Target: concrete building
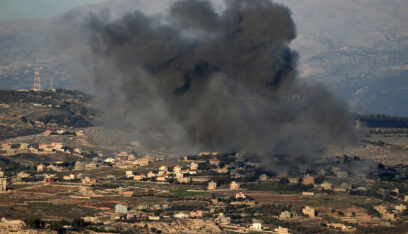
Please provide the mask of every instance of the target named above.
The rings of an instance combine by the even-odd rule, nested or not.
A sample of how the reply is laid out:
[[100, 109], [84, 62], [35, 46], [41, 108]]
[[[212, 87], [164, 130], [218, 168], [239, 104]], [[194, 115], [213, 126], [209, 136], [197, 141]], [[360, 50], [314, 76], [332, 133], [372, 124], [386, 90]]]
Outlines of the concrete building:
[[81, 130], [77, 131], [75, 133], [76, 136], [85, 136], [85, 133]]
[[63, 147], [63, 144], [60, 142], [53, 142], [52, 144], [51, 142], [52, 149], [59, 151], [62, 151]]
[[407, 208], [408, 207], [402, 204], [399, 205], [395, 206], [395, 210], [401, 213], [405, 211]]
[[148, 166], [149, 164], [152, 160], [150, 155], [146, 155], [144, 158], [136, 159], [137, 160], [133, 163], [136, 165], [141, 166]]
[[75, 170], [84, 170], [85, 168], [85, 163], [83, 162], [77, 161], [75, 164]]
[[195, 170], [190, 170], [187, 172], [191, 175], [196, 175], [197, 173], [197, 171]]
[[59, 172], [63, 171], [63, 168], [61, 167], [59, 167], [55, 165], [50, 165], [46, 167], [48, 168], [46, 169]]
[[148, 171], [147, 178], [152, 178], [157, 176], [157, 174], [151, 171], [149, 173]]
[[198, 164], [194, 162], [191, 162], [190, 166], [190, 170], [193, 170], [194, 171], [198, 169]]
[[76, 147], [74, 149], [74, 153], [81, 154], [81, 152], [82, 152], [80, 148]]
[[250, 227], [251, 229], [262, 230], [262, 223], [258, 220], [253, 220], [253, 222], [251, 226]]
[[71, 175], [63, 176], [64, 181], [65, 180], [75, 180], [76, 178], [75, 174], [69, 174]]
[[191, 177], [178, 177], [177, 180], [179, 183], [190, 183], [191, 181]]
[[133, 178], [134, 177], [133, 172], [134, 171], [126, 171], [126, 177], [129, 178]]
[[83, 220], [88, 223], [92, 223], [95, 224], [100, 222], [100, 221], [97, 217], [87, 216], [86, 217], [82, 217]]
[[307, 175], [303, 178], [302, 183], [302, 184], [307, 185], [314, 185], [315, 181], [314, 177], [309, 175]]
[[159, 221], [160, 220], [160, 216], [150, 216], [147, 218], [151, 221]]
[[209, 160], [209, 162], [210, 164], [218, 167], [220, 164], [220, 160], [217, 158], [213, 158]]
[[24, 150], [28, 149], [29, 144], [27, 143], [20, 143], [20, 149]]
[[129, 154], [127, 157], [127, 160], [130, 161], [134, 161], [136, 158], [137, 157], [133, 154]]
[[189, 214], [187, 214], [183, 212], [178, 212], [180, 213], [177, 213], [172, 217], [180, 219], [185, 219], [189, 218]]
[[162, 174], [164, 175], [157, 176], [156, 179], [157, 181], [162, 182], [166, 181], [168, 177], [168, 175], [166, 174]]
[[146, 177], [146, 175], [144, 174], [138, 174], [140, 175], [136, 175], [132, 178], [136, 181], [139, 181], [145, 179]]
[[280, 226], [279, 227], [274, 229], [273, 233], [276, 234], [289, 234], [289, 232], [288, 228], [284, 228]]
[[27, 178], [30, 177], [30, 174], [23, 172], [19, 172], [21, 173], [17, 173], [17, 178], [21, 178], [19, 179], [23, 178]]
[[301, 193], [303, 194], [301, 195], [306, 196], [314, 196], [314, 192], [311, 192], [305, 191]]
[[7, 190], [7, 178], [1, 177], [0, 180], [0, 192], [6, 192]]
[[159, 167], [159, 172], [162, 172], [167, 173], [168, 171], [168, 167], [164, 165], [163, 165]]
[[92, 170], [97, 168], [97, 165], [94, 163], [93, 162], [85, 164], [85, 169], [88, 170]]
[[191, 218], [202, 218], [203, 216], [203, 211], [201, 210], [198, 210], [194, 211], [190, 211], [189, 216]]
[[330, 229], [331, 228], [338, 231], [347, 232], [355, 232], [356, 230], [356, 228], [351, 226], [348, 226], [342, 223], [330, 223], [327, 225]]
[[325, 182], [320, 185], [322, 189], [327, 190], [331, 190], [332, 188], [332, 184], [327, 182]]
[[177, 165], [173, 168], [173, 174], [176, 174], [180, 173], [180, 172], [182, 168], [181, 166]]
[[115, 213], [120, 214], [127, 214], [128, 212], [128, 206], [126, 205], [122, 204], [118, 203], [120, 204], [116, 204], [115, 207]]
[[230, 190], [238, 190], [240, 188], [240, 184], [235, 181], [232, 181], [230, 185]]
[[299, 183], [299, 178], [295, 177], [289, 177], [289, 183], [291, 184], [295, 184]]
[[279, 216], [280, 219], [288, 219], [292, 218], [292, 215], [290, 211], [282, 211]]
[[37, 172], [43, 172], [44, 170], [44, 165], [43, 164], [39, 164], [38, 166], [37, 164]]
[[229, 169], [228, 171], [228, 168], [224, 167], [225, 168], [220, 168], [216, 169], [217, 173], [223, 174], [224, 173], [228, 173]]
[[215, 190], [217, 186], [217, 183], [213, 181], [210, 181], [208, 185], [208, 190]]
[[91, 178], [87, 177], [84, 178], [80, 181], [82, 181], [82, 185], [83, 184], [91, 185], [96, 184], [96, 179]]
[[315, 217], [315, 209], [310, 207], [311, 206], [306, 206], [306, 207], [302, 209], [302, 213], [310, 217]]
[[115, 159], [113, 158], [107, 158], [103, 161], [106, 163], [111, 163], [112, 165], [115, 161]]
[[400, 191], [399, 190], [398, 188], [395, 188], [390, 191], [390, 192], [395, 193], [393, 194], [398, 195]]
[[246, 197], [246, 195], [242, 192], [238, 192], [240, 193], [236, 193], [235, 196], [236, 199], [240, 199], [238, 198], [245, 199]]
[[384, 220], [389, 221], [395, 221], [396, 219], [396, 215], [395, 213], [391, 213], [387, 212], [385, 213], [380, 217]]
[[10, 150], [11, 148], [11, 144], [9, 143], [3, 143], [2, 145], [2, 149], [5, 150]]

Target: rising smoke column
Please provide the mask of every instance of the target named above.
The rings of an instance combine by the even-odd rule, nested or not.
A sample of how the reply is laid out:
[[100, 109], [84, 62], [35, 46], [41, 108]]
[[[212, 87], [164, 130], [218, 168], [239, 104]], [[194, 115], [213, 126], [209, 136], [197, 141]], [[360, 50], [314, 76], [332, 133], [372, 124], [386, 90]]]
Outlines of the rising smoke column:
[[110, 122], [119, 123], [123, 128], [136, 130], [140, 133], [157, 135], [164, 139], [169, 150], [186, 151], [193, 149], [221, 151], [244, 151], [312, 155], [329, 143], [344, 145], [354, 141], [356, 137], [346, 105], [332, 96], [328, 91], [317, 85], [311, 85], [296, 79], [296, 64], [298, 55], [287, 46], [296, 36], [295, 26], [286, 7], [266, 0], [227, 0], [222, 11], [216, 11], [210, 2], [197, 0], [181, 0], [172, 4], [168, 13], [163, 16], [147, 16], [137, 11], [118, 20], [110, 20], [107, 16], [95, 15], [88, 17], [85, 27], [89, 33], [88, 44], [91, 49], [91, 55], [87, 62], [93, 69], [93, 79], [95, 86], [106, 98], [107, 115]]

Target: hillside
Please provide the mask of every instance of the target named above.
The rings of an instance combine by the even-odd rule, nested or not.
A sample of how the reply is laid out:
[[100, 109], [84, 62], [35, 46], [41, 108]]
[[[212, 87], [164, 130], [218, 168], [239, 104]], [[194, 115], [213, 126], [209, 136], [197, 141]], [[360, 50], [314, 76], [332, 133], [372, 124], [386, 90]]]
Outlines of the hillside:
[[97, 112], [93, 109], [90, 103], [90, 97], [80, 92], [63, 90], [49, 91], [18, 91], [0, 90], [0, 140], [21, 136], [37, 134], [49, 129], [54, 130], [66, 127], [89, 127], [96, 122], [96, 116]]
[[[407, 20], [408, 2], [403, 0], [391, 0], [386, 2], [379, 0], [368, 1], [364, 0], [348, 1], [300, 0], [278, 0], [291, 9], [299, 33], [291, 46], [300, 53], [300, 75], [302, 79], [324, 83], [340, 96], [348, 101], [354, 112], [361, 113], [378, 113], [407, 116], [408, 84], [408, 31]], [[54, 77], [54, 86], [64, 88], [84, 88], [83, 84], [79, 85], [74, 83], [72, 78], [77, 68], [73, 60], [58, 55], [58, 49], [49, 50], [54, 40], [55, 31], [65, 30], [67, 19], [74, 19], [77, 23], [90, 11], [96, 12], [109, 7], [112, 18], [116, 18], [135, 9], [139, 9], [150, 14], [159, 12], [166, 8], [165, 2], [171, 2], [170, 0], [153, 2], [145, 0], [133, 1], [121, 0], [89, 5], [71, 10], [65, 14], [46, 20], [18, 20], [0, 21], [0, 87], [7, 89], [31, 88], [34, 74], [33, 67], [42, 67], [41, 74], [44, 87], [48, 89], [50, 77]], [[77, 36], [75, 32], [67, 31], [65, 36]]]

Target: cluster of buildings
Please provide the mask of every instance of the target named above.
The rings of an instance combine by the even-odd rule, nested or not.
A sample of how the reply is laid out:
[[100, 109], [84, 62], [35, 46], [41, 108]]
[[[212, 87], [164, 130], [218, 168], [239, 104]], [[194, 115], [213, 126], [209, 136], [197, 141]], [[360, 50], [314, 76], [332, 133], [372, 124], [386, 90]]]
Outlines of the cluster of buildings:
[[381, 218], [382, 219], [386, 221], [396, 221], [399, 215], [400, 216], [407, 208], [407, 206], [406, 206], [402, 204], [398, 205], [395, 205], [393, 210], [392, 208], [382, 205], [374, 206], [373, 208], [380, 214]]
[[[211, 154], [202, 154], [200, 159], [179, 161], [179, 164], [151, 163], [159, 160], [147, 156], [138, 159], [134, 153], [118, 152], [111, 157], [87, 162], [77, 161], [72, 169], [73, 163], [69, 167], [70, 171], [59, 164], [49, 165], [40, 164], [36, 166], [37, 174], [52, 171], [58, 172], [65, 172], [62, 178], [63, 182], [81, 182], [79, 198], [86, 196], [90, 198], [107, 195], [118, 196], [118, 192], [123, 197], [155, 195], [154, 186], [158, 189], [166, 189], [167, 183], [189, 183], [199, 184], [200, 189], [194, 189], [194, 191], [204, 192], [203, 188], [207, 185], [207, 192], [215, 196], [221, 192], [229, 193], [228, 197], [216, 199], [205, 198], [206, 205], [191, 209], [176, 209], [170, 212], [171, 204], [159, 204], [151, 205], [143, 204], [129, 209], [129, 204], [118, 202], [114, 207], [114, 211], [109, 211], [115, 215], [115, 219], [142, 220], [152, 221], [198, 219], [210, 219], [231, 230], [259, 231], [271, 233], [288, 233], [288, 228], [278, 227], [266, 230], [261, 220], [253, 220], [252, 225], [245, 225], [231, 224], [231, 219], [221, 212], [226, 212], [226, 207], [239, 207], [243, 205], [249, 209], [258, 208], [257, 204], [248, 195], [252, 197], [251, 192], [246, 192], [245, 188], [254, 184], [259, 186], [272, 184], [299, 189], [296, 196], [301, 199], [305, 196], [312, 196], [316, 193], [324, 196], [328, 196], [333, 193], [327, 191], [342, 192], [348, 192], [352, 190], [352, 186], [347, 183], [349, 175], [347, 171], [334, 167], [325, 171], [331, 174], [323, 177], [323, 172], [303, 175], [299, 176], [270, 178], [265, 174], [256, 174], [252, 177], [245, 177], [248, 168], [252, 168], [245, 163], [236, 163], [229, 158], [227, 159], [222, 156], [215, 157]], [[321, 207], [312, 207], [307, 203], [296, 207], [274, 213], [273, 218], [287, 221], [293, 219], [306, 219], [312, 222], [321, 222], [325, 210]], [[333, 216], [340, 220], [333, 223], [323, 220], [329, 229], [349, 232], [356, 231], [350, 224], [357, 223], [364, 219], [370, 223], [371, 215], [368, 219], [362, 214], [352, 215], [347, 213], [342, 215], [332, 212]], [[407, 208], [402, 201], [399, 205], [389, 206], [383, 205], [373, 207], [380, 215], [380, 219], [384, 221], [399, 221]], [[93, 171], [103, 167], [113, 167], [116, 172], [110, 181], [98, 176], [98, 186], [89, 186], [97, 184], [97, 179], [91, 178]], [[378, 195], [385, 197], [400, 194], [397, 188], [391, 189], [379, 188]], [[53, 144], [38, 146], [42, 151], [51, 152], [65, 148], [60, 144]], [[7, 180], [0, 170], [0, 192], [7, 191]], [[45, 183], [54, 183], [57, 179], [55, 174], [42, 174]], [[16, 177], [21, 179], [29, 178], [31, 174], [19, 171]], [[90, 222], [96, 222], [101, 219], [94, 217], [84, 217]], [[150, 181], [147, 183], [133, 183], [127, 179], [135, 181]], [[120, 173], [125, 172], [126, 179], [118, 175], [118, 168]], [[221, 181], [232, 181], [224, 185], [217, 185]], [[256, 213], [253, 217], [262, 219], [262, 215]], [[116, 176], [122, 181], [118, 184]], [[138, 191], [139, 187], [147, 190]], [[107, 185], [103, 190], [98, 188]], [[153, 181], [166, 183], [150, 183]], [[235, 195], [231, 196], [231, 189]], [[83, 177], [82, 173], [89, 175]], [[61, 174], [57, 180], [61, 180]], [[215, 190], [218, 193], [210, 193]], [[404, 201], [408, 201], [407, 195]], [[111, 185], [124, 187], [114, 187]], [[31, 147], [27, 145], [22, 147]]]
[[[240, 188], [240, 183], [236, 182], [237, 181], [232, 181], [229, 185], [229, 189], [232, 190], [239, 190]], [[213, 181], [210, 181], [208, 184], [208, 190], [216, 190], [217, 188], [217, 183]]]
[[190, 183], [191, 179], [190, 175], [195, 175], [197, 174], [198, 164], [194, 162], [192, 162], [189, 168], [184, 168], [180, 165], [176, 165], [171, 168], [168, 167], [170, 166], [163, 165], [159, 167], [157, 172], [151, 171], [150, 171], [146, 174], [142, 173], [140, 174], [134, 175], [133, 171], [126, 171], [126, 177], [131, 178], [132, 178], [136, 181], [147, 180], [154, 180], [160, 182], [165, 182], [170, 180], [174, 180], [180, 183]]
[[3, 154], [7, 156], [18, 154], [30, 153], [37, 154], [49, 154], [59, 152], [61, 152], [75, 155], [80, 156], [81, 152], [80, 148], [76, 147], [72, 149], [69, 147], [63, 145], [63, 143], [59, 142], [53, 142], [50, 144], [41, 143], [37, 144], [21, 143], [16, 144], [6, 143], [2, 143], [1, 147], [1, 151], [3, 151]]

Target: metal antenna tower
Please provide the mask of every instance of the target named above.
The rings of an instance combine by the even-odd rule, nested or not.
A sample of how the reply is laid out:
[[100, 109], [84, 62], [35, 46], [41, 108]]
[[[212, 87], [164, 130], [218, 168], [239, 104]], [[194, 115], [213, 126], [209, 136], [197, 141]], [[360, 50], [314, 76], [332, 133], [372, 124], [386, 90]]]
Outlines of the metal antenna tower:
[[50, 89], [53, 90], [53, 79], [51, 76], [50, 81]]
[[40, 77], [39, 68], [35, 68], [34, 86], [33, 89], [36, 90], [40, 90], [41, 88], [40, 81]]

